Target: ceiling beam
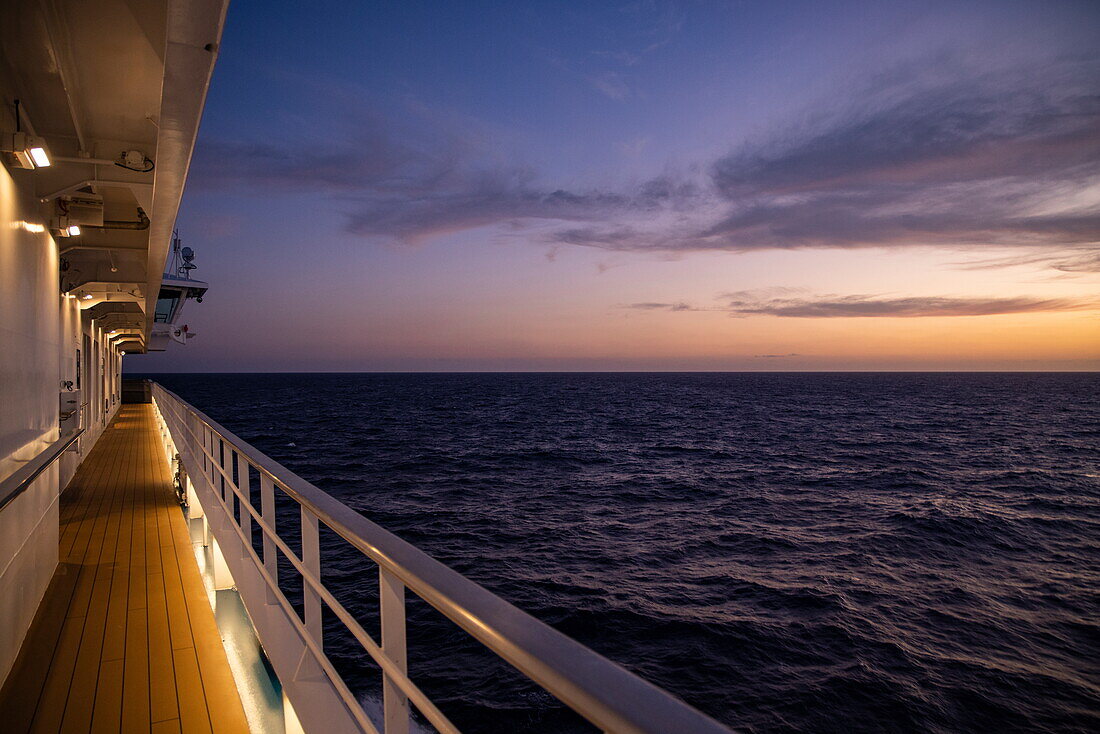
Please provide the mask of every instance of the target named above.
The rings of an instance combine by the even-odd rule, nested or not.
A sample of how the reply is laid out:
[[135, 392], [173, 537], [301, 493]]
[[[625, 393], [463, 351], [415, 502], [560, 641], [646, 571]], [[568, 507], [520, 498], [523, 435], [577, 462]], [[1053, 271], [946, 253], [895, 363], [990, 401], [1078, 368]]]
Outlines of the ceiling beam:
[[63, 13], [58, 10], [56, 0], [39, 0], [42, 9], [50, 42], [50, 52], [53, 57], [61, 82], [78, 145], [81, 153], [89, 151], [80, 101], [75, 76], [73, 72], [74, 64], [70, 50], [72, 46], [67, 22]]

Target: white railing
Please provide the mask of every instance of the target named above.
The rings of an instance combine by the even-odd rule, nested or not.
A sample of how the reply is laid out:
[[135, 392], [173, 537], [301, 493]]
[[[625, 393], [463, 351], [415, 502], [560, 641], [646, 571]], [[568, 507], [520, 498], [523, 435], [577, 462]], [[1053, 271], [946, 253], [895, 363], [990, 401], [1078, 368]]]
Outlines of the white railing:
[[[728, 734], [728, 728], [539, 621], [382, 528], [249, 445], [157, 383], [153, 383], [153, 399], [160, 416], [167, 451], [176, 453], [194, 488], [257, 633], [306, 732], [379, 732], [323, 652], [322, 604], [328, 607], [382, 670], [384, 734], [408, 734], [411, 704], [440, 732], [459, 731], [408, 677], [406, 655], [405, 590], [413, 592], [486, 647], [596, 726], [607, 732], [687, 734]], [[379, 566], [381, 641], [375, 641], [322, 584], [319, 527], [324, 524]], [[279, 535], [275, 520], [276, 488], [300, 506], [300, 556]], [[304, 620], [279, 588], [277, 555], [281, 551], [302, 577]], [[250, 503], [249, 466], [259, 477], [260, 509]], [[262, 554], [252, 548], [253, 524], [262, 532]]]

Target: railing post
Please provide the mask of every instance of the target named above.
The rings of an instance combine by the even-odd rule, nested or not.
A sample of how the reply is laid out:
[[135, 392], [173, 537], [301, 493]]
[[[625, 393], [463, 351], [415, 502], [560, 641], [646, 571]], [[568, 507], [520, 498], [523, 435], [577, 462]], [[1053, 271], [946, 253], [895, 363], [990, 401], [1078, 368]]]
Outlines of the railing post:
[[[209, 449], [212, 433], [206, 425], [199, 422], [192, 413], [192, 418], [201, 432], [201, 441], [202, 473], [204, 480], [212, 490], [214, 486], [212, 476], [213, 469], [211, 457], [212, 453]], [[214, 508], [204, 508], [204, 513], [202, 518], [203, 528], [203, 547], [211, 547], [211, 536], [209, 522], [209, 511]]]
[[210, 453], [211, 457], [209, 470], [210, 474], [210, 483], [212, 491], [224, 502], [224, 492], [222, 486], [219, 481], [220, 477], [218, 468], [221, 464], [221, 458], [218, 449], [220, 441], [216, 433], [212, 429], [208, 429], [209, 443]]
[[234, 515], [233, 494], [231, 488], [227, 489], [227, 482], [225, 476], [227, 473], [231, 475], [231, 457], [227, 467], [227, 454], [225, 441], [219, 435], [216, 440], [218, 448], [217, 452], [219, 472], [217, 472], [217, 485], [221, 498], [226, 502], [230, 520], [235, 522]]
[[[261, 513], [266, 525], [271, 528], [273, 532], [277, 534], [273, 480], [261, 471], [260, 476]], [[264, 566], [274, 583], [278, 586], [278, 576], [277, 549], [273, 538], [265, 531], [263, 535], [263, 560]], [[276, 590], [269, 588], [267, 594], [267, 603], [272, 604], [277, 603]]]
[[[319, 552], [319, 528], [317, 516], [303, 506], [301, 506], [301, 515], [302, 562], [306, 569], [313, 577], [313, 581], [319, 583], [321, 574]], [[323, 650], [323, 641], [320, 597], [303, 573], [303, 603], [305, 616], [304, 623], [309, 632]]]
[[204, 473], [209, 484], [211, 490], [214, 491], [216, 486], [214, 482], [213, 451], [213, 435], [211, 429], [203, 423], [201, 425], [203, 437]]
[[[406, 632], [405, 617], [405, 585], [397, 578], [379, 566], [381, 630], [383, 654], [393, 660], [403, 673], [407, 673]], [[383, 672], [384, 734], [409, 734], [409, 706], [407, 697], [391, 679], [389, 675]]]
[[251, 513], [248, 511], [251, 506], [249, 463], [239, 451], [233, 451], [236, 457], [237, 475], [237, 487], [239, 491], [238, 501], [240, 509], [240, 525], [247, 541], [245, 545], [244, 557], [248, 558], [252, 543]]

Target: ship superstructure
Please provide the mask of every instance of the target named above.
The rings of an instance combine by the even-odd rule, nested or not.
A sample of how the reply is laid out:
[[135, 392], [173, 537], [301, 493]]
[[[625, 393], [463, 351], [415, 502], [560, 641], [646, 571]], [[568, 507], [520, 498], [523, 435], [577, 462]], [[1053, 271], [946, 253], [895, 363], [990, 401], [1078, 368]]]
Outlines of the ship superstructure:
[[[416, 727], [458, 731], [417, 685], [406, 655], [405, 598], [419, 596], [462, 630], [603, 731], [717, 734], [726, 727], [563, 635], [391, 534], [258, 451], [157, 383], [123, 387], [121, 364], [127, 354], [185, 347], [193, 332], [180, 320], [186, 303], [203, 298], [209, 285], [192, 277], [194, 253], [175, 236], [176, 218], [225, 21], [227, 0], [16, 0], [0, 14], [0, 500], [0, 726], [5, 731], [224, 731], [405, 734]], [[381, 635], [371, 636], [325, 587], [322, 532], [335, 533], [375, 568]], [[323, 613], [338, 621], [380, 676], [382, 695], [375, 713], [347, 687], [327, 657]], [[288, 599], [288, 582], [301, 598], [301, 609]]]
[[[8, 678], [50, 587], [66, 569], [64, 489], [114, 425], [121, 405], [121, 363], [125, 354], [165, 348], [180, 317], [179, 303], [162, 323], [161, 291], [189, 295], [196, 284], [163, 286], [164, 270], [226, 12], [225, 0], [152, 1], [102, 0], [88, 2], [16, 0], [0, 8], [0, 288], [0, 678]], [[105, 467], [125, 471], [125, 465], [109, 461]], [[49, 662], [52, 649], [36, 651]]]

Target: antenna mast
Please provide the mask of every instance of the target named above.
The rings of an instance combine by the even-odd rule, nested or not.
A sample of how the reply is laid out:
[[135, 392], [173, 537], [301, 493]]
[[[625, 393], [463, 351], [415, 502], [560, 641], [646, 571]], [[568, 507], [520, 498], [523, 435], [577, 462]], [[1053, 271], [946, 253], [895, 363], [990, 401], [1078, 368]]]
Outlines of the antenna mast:
[[179, 278], [190, 280], [190, 272], [197, 267], [193, 262], [195, 255], [191, 247], [181, 247], [181, 240], [178, 234], [178, 230], [174, 230], [172, 242], [172, 263], [169, 272]]

